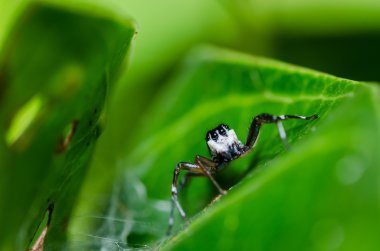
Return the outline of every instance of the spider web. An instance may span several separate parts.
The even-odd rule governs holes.
[[[129,172],[125,172],[114,182],[114,186],[111,195],[100,200],[107,201],[106,208],[103,213],[95,215],[81,215],[73,216],[72,221],[86,224],[90,223],[89,227],[82,231],[69,230],[69,240],[66,246],[50,244],[45,245],[45,250],[99,250],[103,251],[140,250],[157,250],[163,243],[167,241],[165,234],[170,207],[170,201],[149,199],[146,194],[145,187],[141,181],[136,176]]]

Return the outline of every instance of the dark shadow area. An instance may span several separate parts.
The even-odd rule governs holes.
[[[341,77],[355,80],[366,81],[376,81],[380,82],[380,33],[372,32],[366,33],[342,35],[328,35],[324,36],[314,35],[302,35],[280,34],[274,37],[274,53],[272,56],[280,60],[307,67],[332,74]]]

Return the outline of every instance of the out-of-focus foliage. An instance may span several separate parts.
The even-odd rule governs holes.
[[[360,247],[370,250],[379,245],[368,231],[378,232],[374,224],[378,210],[375,168],[379,161],[373,157],[378,141],[378,89],[367,84],[344,80],[284,64],[217,49],[206,49],[191,54],[188,62],[179,69],[179,64],[190,49],[205,42],[242,52],[275,58],[354,80],[379,81],[380,35],[380,5],[378,0],[315,0],[236,0],[145,1],[141,0],[1,0],[0,5],[0,116],[0,169],[3,174],[0,179],[0,249],[25,248],[33,236],[47,209],[54,209],[45,247],[53,249],[109,249],[157,247],[157,241],[166,230],[172,169],[178,161],[192,161],[195,154],[208,155],[203,138],[206,131],[221,122],[230,123],[243,139],[252,116],[262,112],[285,113],[320,113],[321,119],[309,123],[291,121],[285,124],[293,149],[285,153],[273,126],[266,126],[256,150],[248,157],[238,161],[217,178],[225,188],[240,183],[214,207],[195,218],[189,230],[166,244],[166,248],[189,249],[200,243],[204,247],[245,249],[246,245],[260,249],[275,249],[280,245],[297,249],[301,246],[312,250],[331,249],[352,250],[358,247],[357,241],[368,244]],[[206,179],[195,179],[182,195],[183,202],[190,215],[195,215],[215,196],[215,192]],[[136,19],[138,28],[129,70],[117,74],[134,34],[134,26],[126,14]],[[295,238],[290,229],[302,233],[305,243]],[[69,223],[70,243],[66,246],[64,233]],[[363,232],[352,237],[353,230],[366,228]],[[312,197],[318,207],[309,211]],[[107,113],[101,112],[107,96]],[[308,161],[309,170],[298,165]],[[115,88],[109,93],[109,87],[118,79]],[[102,134],[92,154],[101,128]],[[370,150],[362,155],[363,145]],[[72,140],[69,133],[76,127]],[[233,218],[238,213],[244,220]],[[346,211],[338,211],[343,207],[351,207]],[[257,246],[252,245],[251,232]],[[358,120],[362,114],[371,115]],[[84,187],[79,188],[85,176]]]
[[[7,38],[3,43],[0,58],[0,129],[1,133],[0,148],[1,155],[0,162],[0,250],[26,250],[47,210],[53,211],[49,232],[49,243],[64,241],[69,218],[76,201],[80,186],[85,176],[88,164],[92,154],[95,142],[102,128],[100,118],[108,90],[115,81],[122,65],[134,33],[133,25],[128,17],[94,3],[87,8],[86,4],[55,1],[43,2],[25,2],[24,6],[18,5],[19,11],[14,11],[11,1],[3,3],[2,13],[6,13],[2,25],[13,24],[12,28],[4,28],[1,34]]]
[[[226,7],[238,21],[252,36],[246,36],[246,49],[252,51],[248,48],[255,48],[254,52],[273,57],[351,79],[371,81],[380,81],[380,76],[378,72],[378,58],[380,54],[380,48],[377,46],[380,42],[380,2],[376,0],[339,0],[335,1],[325,0],[308,1],[304,0],[289,0],[285,1],[277,0],[222,0]]]

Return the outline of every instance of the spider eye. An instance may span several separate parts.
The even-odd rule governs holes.
[[[218,131],[220,135],[227,136],[227,133],[225,129],[224,128],[220,128]]]
[[[211,137],[215,142],[218,138],[218,136],[216,132],[215,131],[211,133]]]

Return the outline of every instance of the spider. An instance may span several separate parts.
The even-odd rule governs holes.
[[[312,120],[319,118],[317,114],[310,116],[286,115],[280,115],[278,116],[264,113],[255,117],[251,123],[245,145],[241,143],[241,142],[237,137],[235,131],[225,124],[221,124],[215,128],[207,132],[205,140],[206,140],[209,151],[212,157],[212,160],[198,155],[195,158],[195,163],[181,162],[177,164],[174,170],[171,193],[172,199],[171,209],[169,219],[169,225],[167,231],[167,235],[170,235],[174,222],[174,209],[176,206],[181,216],[187,225],[189,224],[186,214],[179,202],[178,197],[178,193],[186,183],[191,176],[207,176],[222,196],[227,193],[226,192],[213,177],[213,174],[218,172],[224,168],[229,162],[244,156],[251,151],[254,147],[259,135],[260,129],[263,124],[275,123],[277,125],[280,137],[284,144],[286,149],[288,148],[285,129],[282,124],[283,120],[293,119]],[[186,172],[178,189],[178,178],[181,170],[187,171]]]

